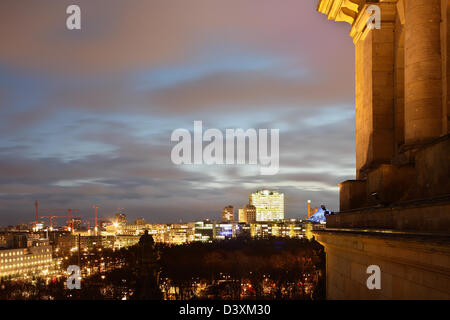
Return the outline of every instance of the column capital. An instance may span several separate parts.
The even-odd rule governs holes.
[[[329,20],[340,21],[344,21],[352,25],[357,16],[359,11],[359,7],[364,0],[319,0],[317,10],[321,13],[326,14]]]
[[[352,37],[355,44],[361,39],[364,39],[371,30],[367,27],[367,23],[372,14],[367,9],[372,5],[377,5],[381,10],[381,17],[382,23],[394,22],[396,15],[396,5],[398,0],[372,0],[374,1],[366,0],[319,0],[317,10],[321,13],[326,14],[329,20],[337,21],[338,22],[343,21],[349,23],[352,27],[349,35]]]

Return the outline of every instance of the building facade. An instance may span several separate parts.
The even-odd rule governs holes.
[[[283,237],[281,238],[305,238],[305,225],[301,220],[291,219],[292,220],[287,220],[275,222],[268,222],[254,223],[250,224],[250,233],[251,237],[256,238]]]
[[[229,205],[224,208],[223,207],[222,214],[222,221],[225,222],[234,222],[235,218],[234,206]]]
[[[20,277],[21,278],[29,276],[44,276],[50,274],[55,268],[55,262],[52,256],[52,247],[47,240],[39,240],[37,241],[33,241],[28,247],[22,248],[0,249],[0,279],[12,279]]]
[[[250,205],[253,205],[256,209],[256,221],[275,221],[284,219],[284,194],[277,191],[273,191],[264,189],[251,194],[250,199]]]
[[[256,221],[256,207],[252,205],[248,204],[244,206],[244,208],[239,209],[239,222],[241,223],[245,223],[249,224],[257,222]]]

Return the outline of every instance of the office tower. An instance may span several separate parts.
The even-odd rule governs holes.
[[[239,222],[242,223],[246,223],[248,224],[256,222],[256,207],[252,205],[248,204],[244,206],[244,208],[239,209]]]
[[[230,206],[225,207],[222,211],[222,221],[225,222],[233,222],[234,220],[234,206],[228,205]]]
[[[247,204],[244,208],[245,215],[246,217],[246,221],[248,224],[257,222],[256,221],[256,207],[250,204]]]
[[[259,190],[252,194],[250,198],[250,205],[253,205],[256,209],[256,221],[269,221],[284,220],[284,194],[280,192],[263,189],[264,190]]]
[[[247,223],[245,209],[243,208],[239,208],[238,213],[238,219],[239,223]]]

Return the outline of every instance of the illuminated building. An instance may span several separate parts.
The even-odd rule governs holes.
[[[235,234],[234,229],[234,224],[219,223],[214,225],[214,240],[224,240],[231,239],[234,235]]]
[[[238,222],[240,223],[244,223],[248,222],[246,220],[246,216],[244,208],[239,208],[238,211]]]
[[[145,226],[145,230],[148,230],[148,234],[152,236],[155,243],[161,243],[165,242],[166,238],[166,234],[169,230],[169,226],[165,224],[148,224]]]
[[[126,214],[122,213],[118,212],[120,213],[116,213],[115,218],[115,223],[116,223],[120,226],[122,226],[127,224],[127,221]]]
[[[248,204],[244,207],[244,211],[246,216],[246,223],[253,223],[257,221],[256,218],[256,208],[254,205]]]
[[[250,200],[250,204],[256,208],[256,221],[269,221],[284,220],[284,194],[277,191],[273,191],[265,189],[257,191],[251,195]]]
[[[233,222],[235,218],[234,217],[234,206],[230,206],[232,205],[225,207],[222,211],[222,221],[225,222]]]
[[[116,231],[116,234],[127,235],[136,235],[143,234],[144,230],[146,229],[146,225],[132,224],[120,224],[115,222],[113,225]]]
[[[139,242],[140,236],[134,235],[118,235],[114,237],[114,242],[113,240],[114,246],[114,248],[117,249],[129,247],[135,245]]]
[[[176,224],[152,224],[146,223],[144,219],[138,219],[132,224],[123,224],[121,225],[116,222],[106,228],[106,235],[127,236],[138,236],[143,235],[146,229],[150,235],[151,235],[156,243],[182,244],[194,241],[195,237],[194,232],[194,223]]]
[[[52,248],[49,244],[48,240],[40,240],[38,241],[33,241],[30,246],[24,248],[0,249],[0,279],[16,278],[30,276],[40,276],[48,274],[54,270],[54,261],[52,257]]]
[[[245,223],[250,224],[256,222],[256,207],[252,205],[248,204],[244,207],[245,208],[239,209],[239,222],[241,223]]]
[[[293,219],[289,220],[286,220],[281,223],[277,223],[272,226],[272,236],[282,237],[295,238],[303,238],[305,235],[305,230],[306,232],[304,225],[301,221]]]
[[[251,237],[251,233],[250,228],[251,230],[251,225],[249,224],[243,223],[239,223],[234,225],[234,236],[237,237],[242,237],[246,238],[247,237]]]
[[[195,224],[195,241],[207,242],[211,242],[214,238],[214,223],[208,220],[197,222]]]
[[[250,226],[250,233],[251,237],[260,238],[276,237],[295,238],[305,238],[305,228],[303,222],[300,220],[293,219],[289,220],[275,222],[270,222],[252,223]]]
[[[194,230],[193,225],[189,224],[172,224],[171,226],[170,224],[168,231],[166,232],[166,236],[165,243],[177,245],[179,245],[193,241],[195,237],[194,236]]]
[[[250,233],[252,238],[267,238],[271,236],[271,225],[270,225],[267,223],[255,223],[250,225]]]
[[[40,222],[41,223],[37,223],[34,228],[34,231],[38,231],[44,229],[44,223]]]
[[[144,218],[139,218],[133,223],[136,225],[141,225],[139,226],[145,225],[147,224]]]

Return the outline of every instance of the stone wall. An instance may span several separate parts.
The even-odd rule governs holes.
[[[424,241],[419,238],[405,238],[382,235],[370,235],[320,231],[316,231],[315,235],[319,242],[325,246],[327,266],[326,272],[327,276],[327,299],[450,299],[450,247],[447,242],[442,243],[437,237],[435,242],[428,238]],[[366,268],[371,265],[376,265],[380,267],[381,273],[381,289],[369,290],[366,283],[369,276]]]

